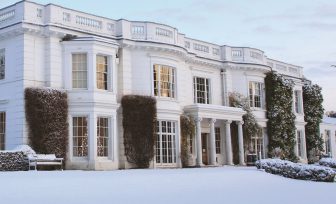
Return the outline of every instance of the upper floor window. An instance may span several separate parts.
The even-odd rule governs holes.
[[[72,87],[75,88],[79,88],[86,89],[87,87],[87,54],[85,53],[81,53],[79,54],[72,54]]]
[[[96,60],[96,69],[97,87],[98,89],[107,90],[108,90],[108,61],[107,56],[105,56],[97,55]]]
[[[100,157],[107,157],[108,155],[108,149],[109,131],[108,118],[98,117],[97,120],[97,155]]]
[[[260,108],[262,107],[263,93],[262,95],[263,89],[263,84],[259,82],[249,82],[249,93],[250,107],[256,107]]]
[[[206,104],[210,104],[210,85],[209,80],[208,78],[194,77],[194,102],[197,103]]]
[[[0,80],[5,78],[5,50],[3,49],[1,50],[0,51]]]
[[[0,112],[0,150],[4,150],[5,148],[5,141],[6,125],[6,113],[4,112]]]
[[[294,104],[295,112],[299,114],[302,113],[301,98],[301,91],[297,90],[295,90],[294,93]]]
[[[88,156],[88,132],[87,117],[73,117],[73,156],[76,157],[84,157]]]
[[[155,64],[153,68],[154,90],[154,94],[155,96],[166,97],[175,98],[175,69],[172,67],[164,65],[161,65]]]

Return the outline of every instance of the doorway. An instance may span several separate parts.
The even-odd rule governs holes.
[[[208,147],[207,149],[208,145],[208,135],[207,133],[203,133],[201,134],[202,140],[202,160],[204,165],[208,165]]]

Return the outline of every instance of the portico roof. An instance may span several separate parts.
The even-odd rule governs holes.
[[[193,105],[185,106],[184,109],[185,112],[195,117],[205,118],[209,118],[222,120],[241,121],[242,121],[242,117],[246,112],[244,111],[240,108],[230,107],[217,105],[203,104],[195,104]]]

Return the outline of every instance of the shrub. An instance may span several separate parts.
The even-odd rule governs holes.
[[[323,158],[319,161],[319,165],[324,166],[330,167],[334,169],[336,169],[336,159],[330,158]]]
[[[189,162],[191,151],[190,153],[190,148],[191,144],[189,144],[190,138],[194,138],[195,136],[195,124],[193,120],[190,116],[183,115],[182,114],[180,118],[181,134],[181,154],[182,166],[185,167],[189,166]]]
[[[37,153],[44,154],[54,154],[58,157],[66,158],[68,139],[68,105],[66,92],[60,91],[60,90],[36,88],[27,88],[25,91],[25,108],[26,116],[29,132],[29,141],[30,145]]]
[[[150,163],[154,156],[154,147],[156,139],[156,99],[152,97],[146,96],[132,95],[128,95],[123,97],[121,102],[123,113],[124,144],[125,150],[125,154],[128,162],[136,164],[138,168],[149,168]]]
[[[295,163],[288,161],[277,159],[264,159],[256,162],[257,169],[258,168],[260,168],[265,170],[266,172],[283,176],[289,178],[304,180],[318,181],[329,182],[333,182],[336,174],[336,172],[332,169],[328,167],[323,167],[323,166],[303,164]]]
[[[268,118],[267,127],[269,138],[269,152],[273,152],[273,149],[280,148],[283,152],[283,159],[287,159],[292,161],[296,161],[299,159],[295,156],[294,149],[296,142],[296,137],[295,116],[293,112],[293,81],[287,79],[273,72],[269,72],[266,76],[265,81],[266,92],[266,96],[267,118]],[[269,155],[272,157],[275,155]]]
[[[28,171],[29,167],[29,163],[27,158],[24,152],[18,152],[12,151],[14,152],[7,151],[3,151],[5,152],[0,152],[0,171]]]

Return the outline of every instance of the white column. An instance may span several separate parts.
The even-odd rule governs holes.
[[[95,90],[97,88],[96,81],[96,53],[91,51],[87,53],[87,82],[88,90]]]
[[[232,147],[231,136],[231,130],[230,125],[232,121],[228,120],[225,121],[226,127],[226,150],[227,164],[229,165],[233,165]]]
[[[302,149],[303,153],[302,157],[307,161],[307,157],[306,142],[306,138],[305,131],[304,129],[301,131],[302,133],[301,132],[302,136]]]
[[[90,168],[93,169],[95,168],[95,163],[97,156],[97,117],[94,113],[90,113],[88,120],[88,155]]]
[[[239,151],[239,164],[241,165],[245,165],[244,156],[244,148],[243,135],[243,131],[242,124],[243,126],[243,121],[237,121],[238,129],[238,135]]]
[[[202,160],[202,147],[201,130],[201,124],[202,118],[198,118],[200,117],[196,118],[196,149],[197,157],[196,164],[197,166],[201,166],[203,165]]]
[[[216,152],[215,135],[215,127],[214,123],[216,122],[216,119],[209,119],[210,129],[210,165],[216,165]]]

